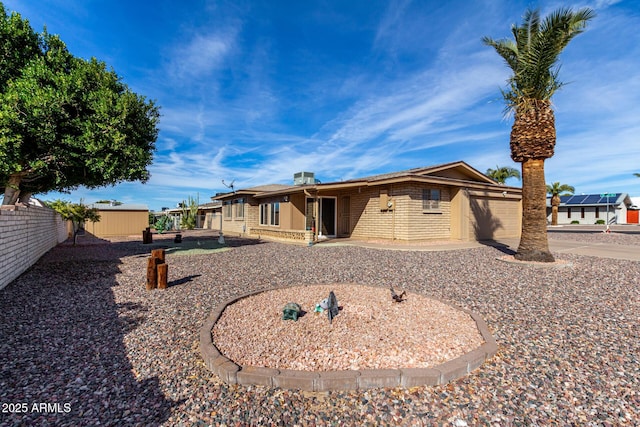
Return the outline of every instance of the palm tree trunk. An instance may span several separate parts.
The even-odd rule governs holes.
[[[554,194],[551,199],[552,211],[552,225],[555,226],[558,224],[558,209],[560,202],[560,197],[556,194]]]
[[[544,159],[527,159],[522,162],[522,195],[523,211],[521,240],[515,258],[523,261],[554,262],[555,260],[549,250],[547,238],[546,185],[544,174]]]

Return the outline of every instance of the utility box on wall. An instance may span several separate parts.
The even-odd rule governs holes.
[[[386,211],[393,210],[394,208],[394,202],[393,198],[389,195],[387,190],[385,189],[381,189],[380,192],[380,210],[382,211]]]

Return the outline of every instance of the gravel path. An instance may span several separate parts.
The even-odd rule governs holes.
[[[146,261],[150,248],[134,241],[79,247],[58,246],[0,293],[0,425],[296,425],[458,425],[640,425],[640,263],[561,254],[555,257],[571,261],[573,267],[557,269],[522,267],[495,260],[504,253],[492,247],[446,252],[387,251],[354,247],[307,247],[227,239],[233,250],[209,254],[168,256],[170,288],[148,292],[144,285]],[[230,386],[220,381],[203,366],[197,346],[199,328],[212,308],[235,295],[280,285],[344,283],[350,282],[402,289],[445,300],[482,315],[500,346],[498,354],[470,375],[445,386],[342,392],[308,393],[259,387]],[[640,235],[623,235],[621,244],[640,245]],[[584,240],[602,239],[603,234],[581,234]],[[556,231],[550,238],[565,238]]]

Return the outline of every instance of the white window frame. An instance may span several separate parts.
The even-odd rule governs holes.
[[[429,188],[423,189],[422,198],[422,205],[423,212],[440,212],[441,206],[440,208],[441,196],[441,190],[436,188]]]
[[[268,210],[269,204],[267,203],[261,203],[259,206],[259,224],[262,225],[268,225],[269,223],[269,218],[268,214],[269,212],[269,208]]]
[[[280,204],[279,202],[275,202],[270,204],[270,210],[269,208],[270,215],[269,224],[273,226],[279,226],[280,224]]]

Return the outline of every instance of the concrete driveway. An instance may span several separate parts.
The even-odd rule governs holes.
[[[550,227],[548,231],[548,239],[550,250],[554,252],[616,259],[636,261],[640,261],[640,246],[636,245],[629,245],[595,242],[579,241],[562,239],[561,234],[554,236],[555,233],[582,233],[598,235],[603,232],[603,226],[568,226],[564,227]],[[612,232],[625,234],[640,235],[640,227],[631,225],[613,225],[610,227]],[[502,239],[497,242],[504,245],[515,251],[519,243],[519,239]]]

